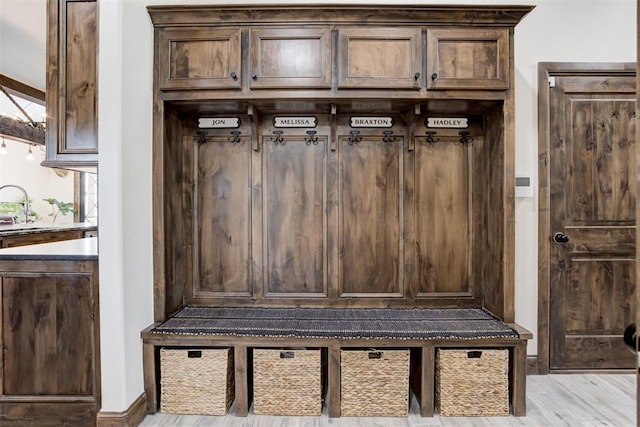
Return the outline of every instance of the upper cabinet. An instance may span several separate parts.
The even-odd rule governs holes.
[[[239,89],[241,85],[241,32],[238,28],[226,29],[168,29],[160,32],[157,55],[160,75],[159,84],[162,89]]]
[[[267,6],[229,7],[203,6],[184,8],[176,6],[148,6],[155,29],[156,87],[173,100],[230,99],[254,102],[276,98],[298,99],[329,98],[349,103],[355,98],[378,99],[404,99],[419,102],[428,99],[464,98],[496,100],[505,99],[511,86],[512,56],[510,52],[514,25],[531,10],[531,6],[387,6],[374,8],[363,6],[294,6],[286,8]]]
[[[509,34],[508,29],[450,28],[427,29],[427,89],[461,89],[504,90],[509,88]]]
[[[97,77],[97,0],[80,1],[74,0],[48,0],[47,84],[46,93],[47,127],[46,136],[47,156],[42,165],[63,168],[92,167],[97,165],[98,155]]]
[[[338,88],[379,88],[402,89],[420,89],[422,82],[421,28],[382,28],[350,28],[338,30],[339,36],[338,48],[339,66],[339,74]]]
[[[250,58],[249,67],[250,85],[252,89],[271,88],[331,88],[332,57],[331,52],[331,32],[329,28],[309,29],[292,28],[288,29],[275,29],[259,28],[250,30]]]

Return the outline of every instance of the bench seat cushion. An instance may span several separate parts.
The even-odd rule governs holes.
[[[365,339],[466,339],[489,338],[518,338],[517,332],[485,309],[481,308],[418,309],[318,308],[264,308],[242,307],[202,307],[186,306],[169,319],[148,332],[155,334],[205,335],[259,337]]]

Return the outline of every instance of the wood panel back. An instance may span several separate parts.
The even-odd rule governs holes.
[[[471,250],[471,194],[472,184],[470,180],[472,174],[471,165],[473,147],[460,143],[459,138],[453,137],[440,137],[438,143],[429,143],[425,137],[416,138],[415,155],[416,217],[416,243],[418,254],[417,267],[419,288],[417,297],[421,297],[456,294],[461,297],[472,296],[470,273],[469,269]]]
[[[358,142],[344,136],[339,138],[339,215],[340,267],[339,288],[341,297],[404,297],[401,266],[402,212],[401,204],[402,196],[402,160],[401,151],[404,140],[400,137],[391,137],[392,141],[386,142],[380,137],[366,136]]]
[[[264,213],[265,217],[265,239],[266,297],[286,296],[327,296],[327,287],[325,278],[326,254],[326,229],[324,219],[326,189],[324,179],[326,167],[327,136],[320,136],[315,143],[306,141],[302,136],[287,136],[286,141],[274,142],[271,137],[263,137],[264,157],[263,180],[265,199]]]

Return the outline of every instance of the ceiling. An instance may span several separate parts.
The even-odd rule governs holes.
[[[40,90],[45,91],[46,82],[46,0],[0,0],[0,73]]]

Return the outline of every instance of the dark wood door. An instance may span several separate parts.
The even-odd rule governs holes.
[[[549,231],[549,347],[550,369],[602,369],[631,368],[634,364],[634,355],[624,347],[622,336],[625,326],[634,321],[635,311],[635,159],[635,86],[633,76],[562,75],[551,78],[549,122],[550,126],[549,171],[550,216]]]

